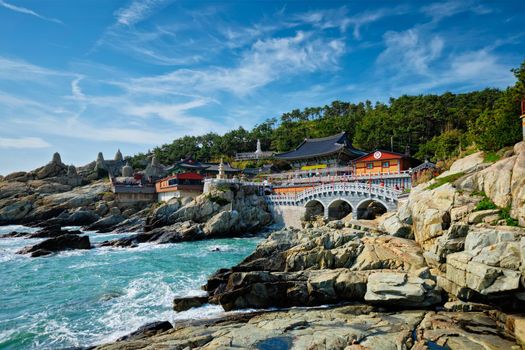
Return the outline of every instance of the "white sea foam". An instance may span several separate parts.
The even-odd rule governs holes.
[[[0,226],[0,235],[9,233],[14,231],[21,232],[35,232],[39,230],[39,228],[31,227],[20,225],[7,225],[5,226]]]

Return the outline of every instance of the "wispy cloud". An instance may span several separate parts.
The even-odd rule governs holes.
[[[402,75],[415,73],[423,75],[428,74],[429,64],[439,58],[444,48],[444,40],[438,35],[425,36],[418,28],[413,28],[402,32],[397,32],[389,31],[384,34],[385,50],[378,56],[377,60],[378,66],[388,69],[394,70]]]
[[[312,11],[299,14],[293,18],[300,23],[306,23],[311,24],[321,29],[326,29],[337,28],[342,32],[346,32],[349,27],[353,27],[353,34],[354,38],[359,39],[361,38],[361,28],[366,25],[380,20],[387,17],[401,15],[408,12],[408,6],[397,6],[392,8],[382,8],[371,10],[367,10],[359,13],[351,14],[350,10],[346,7],[342,7],[337,9],[321,10]]]
[[[290,36],[256,41],[249,50],[244,52],[240,61],[235,67],[228,68],[220,67],[214,67],[206,69],[180,69],[160,76],[132,79],[132,89],[153,92],[157,86],[163,86],[163,94],[168,89],[176,93],[181,91],[200,93],[207,93],[221,91],[228,92],[241,96],[248,94],[261,87],[286,76],[292,76],[300,73],[333,70],[337,67],[338,60],[345,51],[345,44],[343,40],[320,37],[311,32],[297,31],[294,36]]]
[[[471,12],[480,15],[491,13],[493,10],[485,5],[480,4],[473,0],[466,0],[462,1],[448,0],[450,1],[432,3],[421,8],[421,12],[431,17],[434,22],[438,22],[444,18],[449,17],[465,12]]]
[[[0,0],[0,6],[1,6],[10,10],[20,13],[33,16],[41,19],[44,20],[60,24],[63,24],[63,22],[55,18],[48,17],[41,15],[34,11],[30,9],[24,7],[18,6],[8,3],[3,0]]]
[[[51,145],[42,139],[37,137],[28,137],[12,138],[0,137],[0,149],[34,149],[47,148],[51,146]]]
[[[128,5],[117,10],[115,14],[117,23],[121,25],[131,26],[140,22],[144,20],[150,16],[158,9],[172,2],[172,0],[133,0]]]

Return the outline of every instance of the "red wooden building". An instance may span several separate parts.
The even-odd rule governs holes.
[[[203,189],[203,176],[197,173],[191,172],[181,173],[166,177],[156,182],[156,191],[158,195],[158,201],[167,201],[173,198],[190,197],[194,197],[202,193]]]

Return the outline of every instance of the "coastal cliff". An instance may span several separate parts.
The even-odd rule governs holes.
[[[525,143],[519,143],[501,159],[494,163],[486,162],[483,153],[476,153],[455,162],[447,172],[432,180],[415,187],[397,212],[387,213],[373,223],[335,221],[302,229],[284,229],[273,233],[238,265],[218,270],[203,287],[208,296],[174,299],[174,308],[179,311],[206,303],[220,304],[225,310],[283,308],[279,311],[255,312],[206,321],[182,323],[157,333],[140,333],[119,342],[99,347],[103,349],[142,349],[168,346],[175,349],[196,348],[210,349],[238,347],[243,348],[330,349],[520,349],[525,345],[525,231],[523,223]]]

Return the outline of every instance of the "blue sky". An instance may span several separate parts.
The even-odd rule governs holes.
[[[119,147],[125,155],[147,150],[185,134],[197,135],[211,131],[222,133],[239,126],[248,127],[292,109],[327,104],[336,99],[355,102],[367,100],[382,101],[404,94],[440,93],[445,91],[462,92],[491,87],[505,88],[515,82],[510,70],[525,59],[524,1],[407,1],[254,1],[89,0],[0,0],[0,174],[32,169],[49,161],[53,152],[60,151],[64,163],[82,165],[95,159],[97,152],[103,151],[106,158],[112,157]]]

